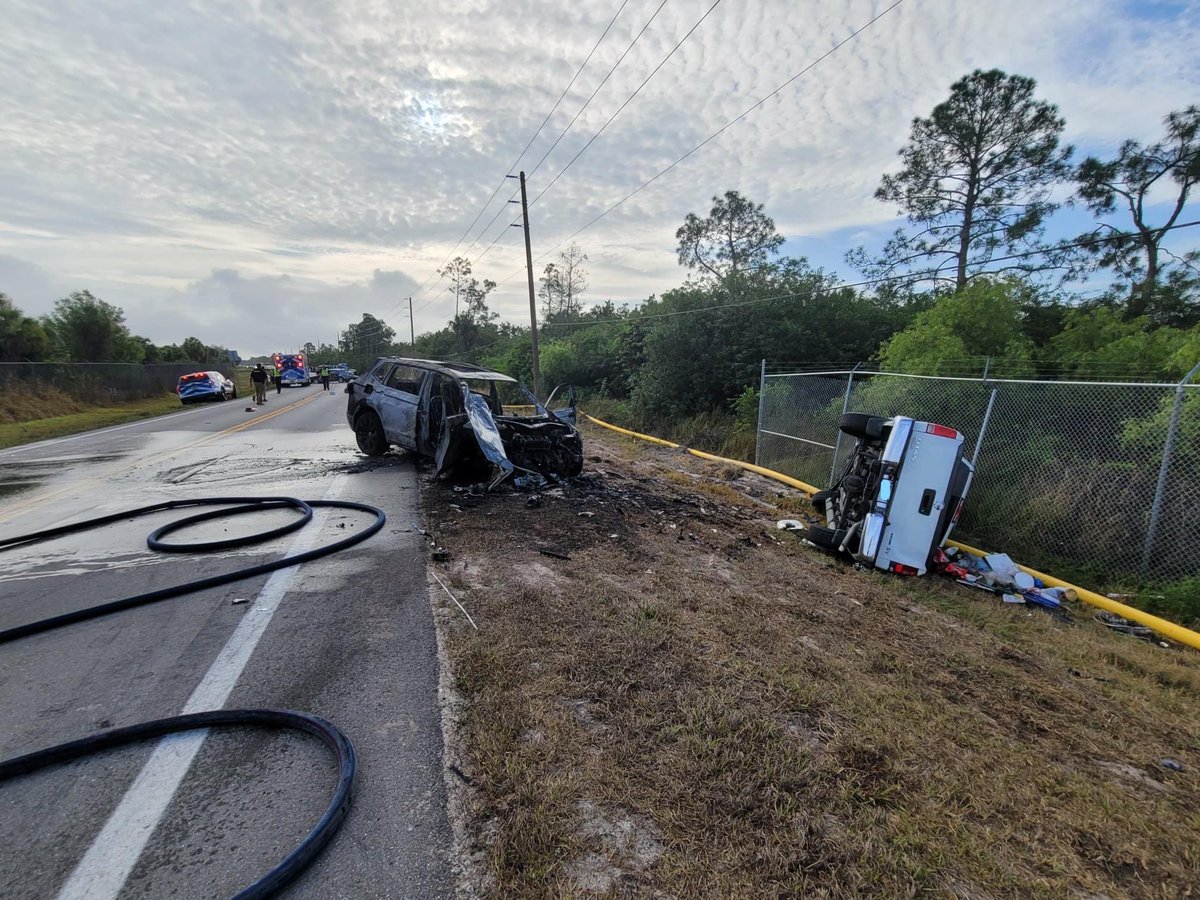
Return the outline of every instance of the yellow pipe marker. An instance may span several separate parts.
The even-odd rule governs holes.
[[[1141,624],[1170,639],[1200,650],[1200,634],[1177,624],[1026,566],[1017,564],[1021,570],[1042,581],[1046,586],[1068,588],[1075,591],[1079,599],[1091,605]],[[704,459],[731,464],[796,488],[810,496],[818,492],[818,488],[783,474],[752,464],[686,448],[690,454]],[[682,445],[615,426],[584,413],[585,418],[595,424],[613,431],[661,445],[677,449]],[[951,539],[948,544],[977,557],[987,557],[987,552]]]

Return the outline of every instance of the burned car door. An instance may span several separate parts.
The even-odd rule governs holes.
[[[388,441],[408,450],[417,450],[416,442],[420,388],[425,372],[415,367],[406,365],[394,365],[386,376],[386,380],[379,385],[375,393],[375,406],[380,416]]]
[[[421,392],[417,439],[418,451],[424,455],[434,457],[441,443],[448,419],[464,412],[461,407],[461,390],[454,380],[435,372],[430,372],[422,385]]]

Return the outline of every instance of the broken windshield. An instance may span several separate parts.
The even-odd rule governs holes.
[[[514,381],[503,381],[479,378],[462,378],[471,393],[484,397],[493,415],[516,416],[550,415],[523,385]]]

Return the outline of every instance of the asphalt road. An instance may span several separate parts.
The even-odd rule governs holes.
[[[345,395],[316,386],[270,394],[268,404],[248,410],[245,400],[191,407],[166,417],[0,452],[0,538],[171,499],[257,495],[353,500],[381,506],[389,519],[382,532],[353,548],[299,566],[0,645],[0,760],[109,728],[204,709],[272,706],[312,713],[338,724],[355,745],[359,766],[353,805],[342,829],[316,863],[283,893],[295,897],[438,897],[452,894],[439,719],[435,635],[428,601],[415,470],[398,456],[369,460],[358,454],[344,417]],[[337,769],[325,745],[304,734],[246,728],[195,733],[148,742],[0,784],[0,897],[221,897],[233,895],[281,860],[318,821],[336,787]],[[253,547],[201,555],[151,553],[144,536],[181,513],[156,514],[0,554],[0,628],[263,561],[339,539],[372,519],[346,510],[316,510],[316,521],[297,532]],[[198,525],[172,536],[173,540],[213,540],[280,524],[294,513],[272,510]]]

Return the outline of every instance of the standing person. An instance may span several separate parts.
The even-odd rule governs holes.
[[[329,384],[330,376],[329,369],[327,364],[323,364],[319,371],[321,381],[324,391],[329,391]]]
[[[275,369],[273,376],[274,382],[277,390],[277,394],[281,394],[282,382],[282,371],[279,369]]]
[[[268,374],[260,362],[251,373],[250,377],[253,385],[256,405],[262,405],[266,400],[266,387],[268,378]]]

